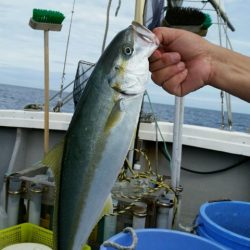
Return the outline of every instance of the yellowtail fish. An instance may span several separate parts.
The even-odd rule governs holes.
[[[67,132],[64,143],[62,162],[54,160],[57,164],[61,164],[60,174],[56,174],[59,185],[56,198],[55,221],[55,250],[80,250],[86,242],[102,211],[105,201],[110,193],[125,159],[137,125],[146,83],[148,76],[148,58],[158,46],[158,40],[152,32],[134,21],[130,26],[116,35],[98,61],[89,79],[86,87],[78,103]],[[47,158],[51,160],[51,152]],[[54,153],[61,151],[57,149]]]

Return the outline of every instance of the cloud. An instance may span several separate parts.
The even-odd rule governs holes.
[[[23,1],[17,0],[1,0],[0,7],[0,55],[1,53],[0,68],[1,82],[20,85],[33,86],[43,88],[43,32],[32,30],[28,24],[33,8],[39,8],[57,10],[63,12],[66,17],[63,23],[63,27],[61,32],[49,32],[51,89],[59,89],[64,61],[72,8],[72,2],[64,0],[45,1],[37,0],[27,0]],[[84,1],[76,1],[68,53],[66,68],[66,82],[70,82],[74,77],[77,66],[79,60],[84,60],[92,62],[96,62],[101,54],[101,48],[105,29],[107,1],[99,0],[86,0]],[[246,0],[225,0],[224,2],[229,18],[237,29],[234,33],[228,31],[235,50],[250,55],[250,36],[248,32],[250,7],[250,4],[246,4]],[[114,16],[118,1],[113,1],[110,16],[110,26],[107,41],[107,45],[117,32],[128,26],[133,19],[134,11],[134,0],[127,0],[122,2],[118,17]],[[205,88],[185,97],[186,105],[199,106],[219,108],[219,91],[214,89]],[[153,102],[170,104],[174,104],[174,97],[170,95],[154,84],[149,83],[147,87]],[[215,43],[219,44],[218,31],[217,26],[213,25],[209,30],[207,39]],[[245,102],[237,100],[233,102],[237,108],[247,107]],[[210,12],[214,22],[217,22],[215,12]],[[198,6],[194,2],[193,7]],[[185,2],[186,5],[191,3]]]
[[[26,72],[28,75],[22,74],[22,79],[16,75],[16,83],[21,82],[27,82],[30,78],[28,72],[43,72],[43,32],[31,29],[28,24],[29,20],[32,15],[32,9],[36,8],[57,10],[65,13],[66,18],[63,23],[63,27],[61,32],[49,32],[49,45],[50,67],[50,72],[56,72],[59,76],[62,72],[65,55],[72,8],[72,4],[67,1],[49,1],[29,0],[22,2],[15,0],[10,2],[6,0],[0,2],[0,11],[1,15],[0,24],[0,49],[1,59],[0,64],[13,69],[13,79],[19,66],[21,71]],[[101,54],[101,48],[104,32],[106,17],[106,9],[107,5],[106,1],[86,1],[82,2],[76,1],[70,40],[69,43],[68,54],[66,67],[67,75],[74,75],[75,73],[78,61],[83,59],[87,61],[96,62]],[[132,15],[126,16],[134,1],[130,0],[122,3],[119,16],[115,19],[114,14],[116,7],[115,1],[112,5],[111,13],[110,17],[111,21],[107,42],[111,40],[115,33],[129,24],[133,18]],[[1,76],[7,71],[0,69]]]

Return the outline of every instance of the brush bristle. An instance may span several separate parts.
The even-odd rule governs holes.
[[[65,17],[63,14],[57,11],[48,10],[40,9],[33,9],[33,17],[32,17],[34,21],[43,23],[60,24],[61,24]]]
[[[169,25],[201,25],[205,22],[206,18],[206,15],[202,12],[195,8],[178,7],[174,7],[172,8],[168,8],[167,12],[166,13],[165,19]]]
[[[203,23],[203,27],[204,29],[208,29],[212,24],[212,20],[209,14],[205,14],[205,21]]]

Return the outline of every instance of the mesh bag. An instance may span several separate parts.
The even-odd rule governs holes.
[[[82,94],[85,88],[89,78],[94,68],[95,64],[89,62],[83,61],[79,61],[77,70],[74,82],[73,93],[73,97],[75,108],[79,101]]]

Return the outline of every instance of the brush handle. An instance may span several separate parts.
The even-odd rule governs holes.
[[[142,24],[143,24],[143,12],[145,4],[145,0],[136,0],[135,9],[135,15],[134,20],[139,23]]]

